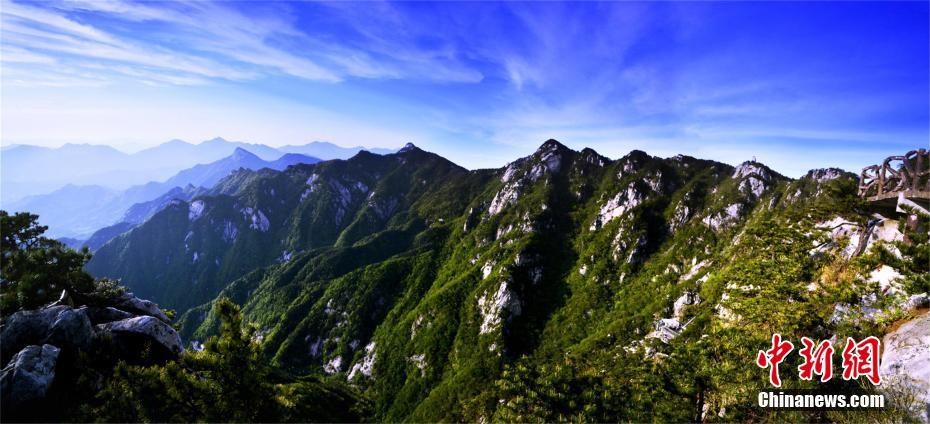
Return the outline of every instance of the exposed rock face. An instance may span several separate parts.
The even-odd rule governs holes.
[[[673,317],[677,319],[681,319],[687,306],[698,304],[701,300],[699,294],[691,292],[686,292],[674,302],[673,311]]]
[[[899,327],[896,331],[886,335],[883,340],[884,348],[880,369],[880,374],[883,380],[882,386],[892,387],[896,390],[908,391],[915,395],[921,404],[915,408],[915,413],[920,415],[924,422],[929,421],[928,412],[930,408],[930,314],[925,314]]]
[[[86,312],[92,324],[94,325],[108,322],[116,321],[133,317],[133,315],[122,310],[111,307],[87,307]]]
[[[634,208],[644,201],[644,194],[637,190],[635,184],[631,183],[626,189],[618,193],[601,207],[597,219],[593,222],[589,228],[590,232],[596,230],[614,219],[619,217],[628,211]]]
[[[520,315],[522,310],[519,300],[509,287],[506,281],[501,283],[497,291],[493,295],[489,294],[478,299],[478,305],[482,320],[480,330],[480,334],[486,334],[491,332],[499,326],[503,319]],[[509,313],[509,317],[504,316],[505,311]]]
[[[205,202],[202,200],[195,200],[189,204],[189,211],[188,216],[190,221],[194,221],[200,218],[203,214],[205,206]]]
[[[2,357],[4,361],[16,352],[28,345],[51,343],[61,347],[86,348],[92,342],[94,335],[92,327],[84,309],[75,310],[68,306],[61,305],[33,311],[21,311],[15,313],[4,320],[0,337],[2,341]]]
[[[822,183],[840,178],[845,174],[847,174],[846,172],[840,169],[836,168],[823,168],[819,169],[813,169],[809,171],[803,178],[810,179]]]
[[[324,371],[328,374],[334,374],[341,371],[342,363],[342,356],[336,356],[324,365]]]
[[[73,347],[79,349],[85,349],[89,347],[94,339],[95,335],[85,308],[67,309],[60,312],[50,327],[48,335],[44,342],[62,347]]]
[[[904,306],[908,309],[917,309],[926,308],[930,307],[930,296],[926,292],[921,294],[916,294],[909,297]]]
[[[668,319],[661,319],[655,323],[654,331],[648,334],[645,338],[655,338],[667,344],[679,334],[684,328],[677,319],[670,318]]]
[[[267,232],[270,227],[270,221],[262,211],[258,209],[254,209],[250,207],[247,207],[241,210],[242,215],[251,222],[249,228],[255,230],[262,232]]]
[[[353,365],[348,374],[348,380],[352,380],[359,374],[363,375],[367,377],[371,377],[373,367],[377,357],[374,351],[376,345],[375,342],[370,342],[365,348],[365,355],[360,362]]]
[[[150,316],[141,316],[98,325],[97,330],[100,335],[111,337],[116,343],[125,347],[133,345],[139,340],[139,336],[143,336],[144,339],[156,342],[170,354],[177,355],[181,353],[183,349],[179,335],[171,326],[162,321]]]
[[[744,206],[738,202],[730,205],[722,211],[704,218],[702,222],[714,230],[718,230],[724,227],[728,224],[734,222],[739,219],[743,212]]]
[[[56,370],[72,370],[81,365],[77,352],[91,352],[100,347],[117,347],[113,352],[118,359],[146,363],[176,357],[182,351],[180,337],[168,323],[168,318],[154,303],[136,298],[129,292],[109,301],[110,306],[84,306],[76,308],[59,303],[37,310],[17,312],[3,319],[0,336],[4,367],[0,381],[4,419],[16,420],[18,416],[17,406],[29,404],[41,405],[55,377]],[[60,302],[68,301],[66,295]],[[33,409],[40,406],[27,406]]]
[[[135,297],[132,293],[124,293],[119,299],[119,301],[116,307],[122,310],[137,314],[152,316],[166,323],[170,323],[170,320],[160,308],[153,302]]]
[[[41,346],[37,345],[30,345],[19,351],[3,369],[0,375],[0,392],[2,392],[2,404],[4,408],[14,409],[42,399],[45,397],[55,378],[55,371],[60,349],[52,345],[46,344]]]

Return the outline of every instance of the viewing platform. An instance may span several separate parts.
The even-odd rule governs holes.
[[[881,165],[873,165],[863,168],[860,174],[859,185],[859,196],[864,198],[877,208],[886,209],[896,209],[903,203],[912,202],[926,209],[930,209],[930,153],[925,149],[916,149],[899,156],[891,156],[885,159]]]

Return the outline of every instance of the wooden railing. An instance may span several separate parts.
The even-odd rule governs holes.
[[[891,156],[885,159],[881,165],[874,165],[863,168],[860,174],[859,187],[859,195],[866,198],[878,199],[895,195],[900,192],[915,192],[923,194],[930,190],[930,153],[925,149],[917,149],[900,156]]]

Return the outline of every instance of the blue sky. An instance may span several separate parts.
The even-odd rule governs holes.
[[[927,2],[779,3],[742,2],[500,3],[344,3],[62,1],[2,2],[2,142],[58,145],[68,142],[104,143],[127,149],[177,138],[196,141],[217,137],[277,145],[323,140],[345,145],[396,147],[410,141],[470,168],[499,166],[534,149],[546,139],[555,138],[574,148],[591,147],[614,159],[636,148],[664,157],[680,153],[735,163],[754,157],[792,177],[813,167],[838,166],[853,170],[916,147],[927,147],[930,134],[930,7]]]

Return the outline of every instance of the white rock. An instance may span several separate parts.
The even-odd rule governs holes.
[[[335,374],[341,370],[342,358],[341,356],[336,356],[324,365],[324,371],[328,374]]]
[[[517,162],[511,162],[506,168],[500,180],[505,183],[509,182],[515,175],[519,168],[520,164]]]
[[[504,281],[493,295],[489,294],[478,299],[478,306],[482,319],[480,330],[480,334],[486,334],[491,332],[498,328],[502,321],[504,312],[508,312],[511,317],[520,315],[521,311],[521,307],[519,301],[509,288],[508,283]]]
[[[883,293],[888,294],[898,293],[901,292],[900,284],[896,281],[903,276],[898,271],[893,268],[886,265],[881,265],[877,270],[873,270],[870,274],[867,282],[874,283],[878,283],[880,288]]]
[[[697,304],[701,301],[700,297],[697,293],[687,292],[674,302],[673,311],[673,317],[680,320],[684,313],[685,308],[688,306]]]
[[[519,196],[519,192],[522,185],[519,180],[511,183],[507,183],[493,198],[488,210],[489,214],[493,216],[501,212],[505,208],[516,201]]]
[[[425,372],[428,365],[425,359],[425,354],[417,354],[409,357],[408,360],[410,362],[420,370],[421,376],[425,375]]]
[[[181,340],[176,330],[162,320],[149,316],[141,316],[97,325],[98,334],[110,334],[115,336],[123,333],[127,334],[140,335],[145,336],[158,343],[174,354],[180,354],[183,350]]]
[[[371,377],[373,366],[376,359],[376,355],[374,351],[376,345],[374,340],[365,346],[365,354],[361,361],[353,365],[350,370],[348,376],[348,380],[352,380],[359,374],[367,377]]]
[[[896,212],[901,213],[909,213],[913,212],[924,217],[930,217],[930,213],[927,209],[920,205],[905,197],[903,192],[899,192],[898,195],[896,208]]]
[[[893,332],[884,336],[883,341],[884,348],[879,372],[883,380],[881,387],[893,388],[897,390],[903,389],[916,396],[920,405],[913,409],[916,414],[921,414],[922,419],[926,422],[930,411],[930,314],[925,314],[903,325]]]
[[[489,261],[481,268],[482,274],[482,278],[485,279],[490,275],[493,270],[493,268],[495,264],[493,262]]]
[[[148,300],[136,298],[131,292],[122,294],[118,299],[119,303],[115,306],[122,310],[134,313],[148,315],[159,319],[166,323],[170,324],[170,320],[164,312],[160,309],[158,305]]]
[[[594,231],[602,227],[612,220],[620,216],[639,205],[643,201],[645,196],[636,189],[634,184],[631,183],[625,190],[618,193],[605,204],[601,208],[598,216],[589,228],[590,231]]]
[[[189,209],[188,216],[190,221],[194,221],[200,218],[203,213],[205,208],[205,204],[203,200],[195,200],[189,204]]]
[[[685,281],[689,280],[697,275],[700,271],[702,269],[708,265],[708,261],[706,259],[694,264],[695,258],[692,261],[692,266],[687,273],[680,277],[680,281]]]
[[[736,220],[739,218],[743,210],[743,204],[735,203],[730,205],[722,211],[704,218],[702,222],[713,229],[718,230],[727,224]]]
[[[18,352],[0,372],[0,387],[2,387],[2,403],[4,408],[14,409],[29,402],[44,399],[55,378],[55,371],[60,350],[55,346],[48,344],[41,345],[30,345]]]
[[[829,220],[820,222],[814,226],[829,232],[831,238],[835,240],[844,237],[848,237],[855,233],[859,227],[857,224],[849,222],[841,217],[837,216]]]
[[[767,187],[766,183],[762,180],[755,176],[751,176],[741,182],[739,187],[741,191],[750,193],[754,199],[759,199],[766,189]]]
[[[739,179],[747,177],[753,175],[757,175],[762,178],[766,180],[770,178],[768,171],[764,168],[753,162],[748,161],[743,163],[736,168],[732,177],[735,179]]]
[[[825,169],[816,169],[809,171],[807,176],[813,180],[821,183],[837,179],[842,175],[842,171],[838,169],[834,168],[827,168]]]
[[[683,327],[677,319],[671,318],[661,319],[656,322],[654,327],[654,331],[646,335],[646,338],[655,338],[667,344],[679,334],[683,329]]]

